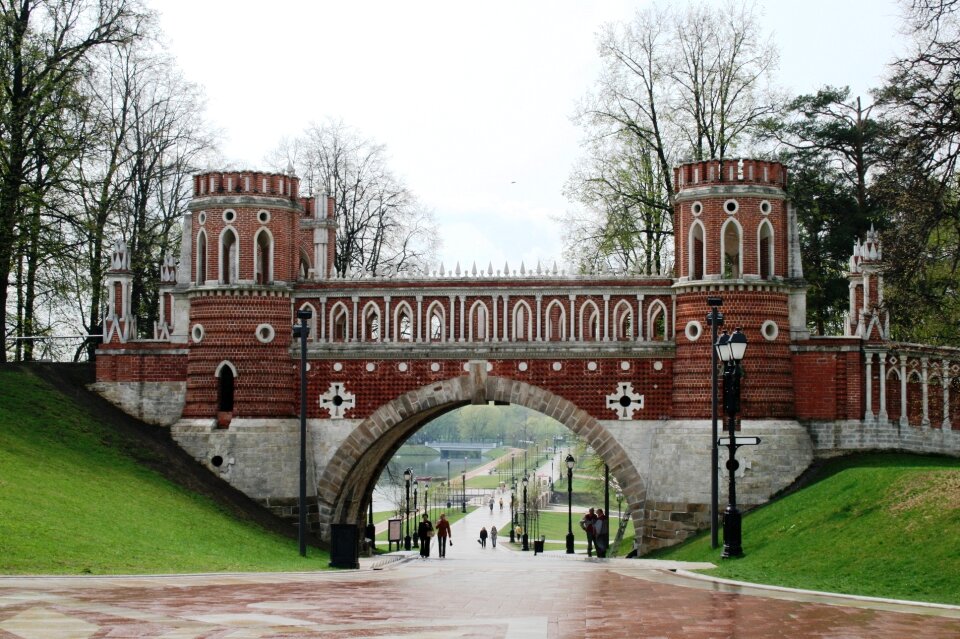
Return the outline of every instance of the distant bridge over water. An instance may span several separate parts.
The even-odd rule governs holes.
[[[445,459],[459,457],[480,457],[485,453],[500,446],[500,443],[494,442],[426,442],[423,445],[436,450],[440,453],[441,458]]]

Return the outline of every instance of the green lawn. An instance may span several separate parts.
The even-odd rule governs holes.
[[[832,460],[825,466],[821,479],[809,487],[747,514],[743,520],[742,542],[746,557],[720,561],[720,550],[710,549],[708,531],[687,544],[653,553],[652,557],[693,561],[712,561],[720,566],[709,574],[740,580],[818,590],[943,603],[960,604],[960,459],[894,454],[872,454]]]
[[[306,558],[299,557],[297,543],[230,516],[210,501],[175,485],[125,454],[136,442],[126,441],[31,374],[2,368],[0,380],[0,573],[96,574],[314,570],[327,568],[328,554],[311,547]]]

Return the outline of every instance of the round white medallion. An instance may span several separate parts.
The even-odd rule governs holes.
[[[432,362],[430,366],[430,370],[433,372],[438,372],[440,369],[440,364],[436,362]]]
[[[372,372],[376,369],[376,365],[372,362],[368,362],[365,367],[368,372]]]
[[[621,361],[620,366],[621,369],[625,371],[629,370],[631,366],[629,361]]]
[[[779,334],[779,329],[777,324],[772,320],[766,320],[761,326],[760,330],[763,337],[769,341],[776,340]]]
[[[657,371],[661,371],[663,368],[663,362],[658,360],[653,363],[653,369]]]
[[[695,341],[699,339],[703,332],[703,328],[699,321],[695,320],[692,320],[686,324],[685,333],[686,338],[690,341]]]
[[[334,371],[339,372],[343,370],[343,364],[339,362],[335,362],[332,367]]]
[[[560,371],[562,368],[562,363],[560,362],[553,362],[552,366],[552,370],[556,371]]]
[[[528,370],[528,366],[527,362],[519,362],[518,365],[518,370],[522,372],[526,371]]]
[[[591,361],[587,363],[587,369],[590,371],[596,371],[598,367],[597,363],[595,361]]]
[[[408,364],[405,362],[400,362],[398,365],[398,370],[401,372],[406,372],[408,369]]]
[[[275,336],[274,328],[269,324],[264,323],[257,326],[255,333],[256,339],[262,343],[268,343],[272,342]]]

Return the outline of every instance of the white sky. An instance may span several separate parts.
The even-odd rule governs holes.
[[[581,131],[570,119],[578,100],[592,87],[599,69],[595,33],[604,22],[628,20],[647,1],[612,0],[604,3],[566,0],[504,2],[329,0],[263,2],[246,0],[149,0],[160,11],[161,23],[184,75],[206,89],[209,122],[223,131],[221,150],[234,166],[268,169],[265,157],[283,137],[295,137],[310,123],[334,116],[388,147],[391,167],[435,214],[443,244],[439,255],[449,270],[458,260],[463,268],[494,266],[560,262],[562,228],[555,220],[572,207],[561,191],[580,152]],[[861,94],[880,84],[886,66],[901,46],[899,5],[892,0],[762,0],[763,25],[780,50],[779,86],[792,93],[811,93],[824,84],[847,85]]]

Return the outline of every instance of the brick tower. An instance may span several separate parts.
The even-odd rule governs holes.
[[[182,274],[190,277],[184,294],[189,298],[189,349],[184,417],[210,417],[216,414],[222,428],[235,418],[278,417],[295,415],[295,365],[290,358],[293,290],[299,275],[309,270],[310,256],[301,245],[301,220],[306,217],[308,203],[298,199],[299,179],[291,173],[285,174],[250,172],[215,172],[194,176],[194,196],[189,206],[190,220],[185,225],[191,250],[183,255],[190,266]]]
[[[710,416],[710,380],[711,334],[707,320],[707,297],[720,297],[728,331],[741,326],[750,341],[744,367],[747,376],[758,380],[744,384],[743,415],[749,418],[793,417],[795,413],[790,345],[792,339],[805,339],[805,290],[802,281],[796,218],[786,198],[786,169],[778,162],[733,159],[704,161],[682,165],[674,171],[675,204],[674,215],[676,271],[676,324],[677,328],[674,395],[674,415],[679,418],[702,418]]]

